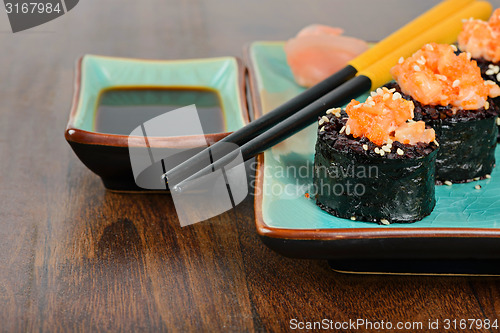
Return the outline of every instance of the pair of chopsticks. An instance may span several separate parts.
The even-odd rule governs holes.
[[[397,62],[400,57],[408,57],[427,43],[432,42],[449,44],[455,42],[462,27],[462,20],[470,17],[485,20],[491,15],[492,7],[488,2],[469,0],[445,0],[384,39],[372,48],[354,59],[343,69],[273,110],[267,113],[170,170],[164,176],[168,179],[184,180],[175,184],[171,190],[182,191],[184,185],[189,181],[207,174],[220,167],[225,166],[241,153],[245,161],[282,141],[314,122],[328,109],[341,106],[368,90],[377,88],[391,80],[390,70]],[[233,143],[241,148],[225,155],[208,166],[204,163],[206,155],[226,143]]]

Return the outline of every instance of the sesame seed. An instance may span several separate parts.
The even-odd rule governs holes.
[[[350,133],[350,126],[348,125],[346,125],[345,131],[346,135],[350,135],[351,131]]]
[[[494,74],[495,73],[496,74],[500,72],[500,67],[496,65],[493,67]]]
[[[500,73],[499,74],[498,73],[496,77],[497,81],[500,81]]]
[[[392,148],[392,144],[393,143],[389,142],[385,145],[389,148]]]
[[[388,87],[382,87],[382,89],[384,92],[388,92],[390,91],[386,88]]]
[[[488,101],[486,101],[484,107],[487,111],[488,110],[490,106]]]
[[[371,101],[367,103],[368,105],[373,107],[374,106],[376,105],[374,101]]]
[[[382,149],[380,149],[379,152],[380,155],[383,156],[385,155],[385,151]]]
[[[320,133],[325,131],[325,126],[322,126],[320,130]]]
[[[402,98],[402,95],[398,92],[397,92],[393,94],[392,99],[395,100]]]
[[[397,154],[401,156],[404,155],[404,151],[400,148],[397,149]]]
[[[457,47],[453,44],[450,45],[454,52],[455,50],[455,52],[458,51]]]
[[[370,94],[372,98],[373,97],[377,96],[377,93],[374,91],[373,90]]]
[[[402,64],[404,61],[404,57],[400,57],[398,61],[399,64]]]
[[[326,114],[331,114],[333,111],[333,109],[328,109],[326,112]]]
[[[324,120],[324,122],[329,123],[330,121],[328,117],[324,116],[322,116],[322,120]]]
[[[451,186],[452,184],[452,182],[448,180],[444,181],[444,184],[448,186]]]
[[[355,109],[362,107],[364,105],[361,103],[359,104],[358,104],[352,107]]]
[[[343,133],[346,127],[347,126],[343,126],[339,132],[341,135]]]
[[[484,85],[495,85],[496,83],[494,81],[490,80],[486,80],[484,83],[486,84]]]
[[[481,189],[482,188],[481,185],[476,185],[474,188],[477,190]]]
[[[470,52],[466,52],[466,57],[467,55],[468,60],[471,60],[471,56],[472,57]]]
[[[391,144],[392,147],[393,140],[389,138],[387,141],[388,144]]]
[[[486,174],[486,176],[484,176],[488,179],[491,179],[491,175],[490,174]]]
[[[445,75],[437,74],[436,73],[436,77],[440,80],[445,81],[447,81],[447,77]]]
[[[379,150],[380,151],[378,147],[377,146],[374,150],[375,153],[378,154],[379,154]]]
[[[323,125],[324,121],[325,122],[323,118],[321,118],[318,122],[318,123],[320,126]]]
[[[390,222],[386,219],[381,219],[380,222],[384,225],[390,225]]]
[[[497,118],[496,122],[499,127],[500,125],[500,118]]]
[[[392,151],[391,150],[390,148],[386,146],[382,146],[382,150],[388,153]]]
[[[434,140],[434,144],[435,143],[438,148],[439,146],[439,145],[438,141]]]
[[[356,220],[356,217],[354,216],[353,215],[350,219],[354,221]]]
[[[419,66],[418,65],[414,65],[413,69],[416,71],[420,71],[421,70]]]
[[[415,62],[417,62],[417,63],[421,65],[425,65],[426,61],[426,60],[423,56]]]
[[[329,110],[332,115],[333,113],[336,117],[340,117],[341,109],[339,108],[333,108]],[[328,115],[328,110],[327,113]]]
[[[434,49],[432,45],[431,44],[427,44],[426,47],[429,51],[434,51]]]
[[[377,88],[376,92],[378,95],[382,95],[383,94],[383,90],[381,88]]]
[[[489,63],[488,68],[492,68],[495,66],[492,64],[490,64]]]
[[[458,79],[454,81],[452,85],[453,88],[458,87],[460,83],[460,79],[459,81]]]
[[[494,75],[495,74],[493,70],[494,69],[489,69],[484,73],[487,75]]]
[[[480,177],[474,177],[473,180],[476,181],[480,180]]]
[[[369,150],[368,149],[368,145],[367,144],[363,144],[363,146],[362,146],[365,151]]]
[[[391,96],[389,93],[386,93],[383,95],[383,99],[384,101],[389,99]]]

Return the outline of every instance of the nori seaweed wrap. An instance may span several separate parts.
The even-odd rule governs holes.
[[[314,173],[314,194],[318,206],[335,216],[349,219],[387,224],[392,223],[408,223],[417,221],[430,214],[435,205],[435,164],[438,148],[435,142],[426,143],[408,144],[390,140],[388,144],[376,144],[364,136],[356,137],[346,131],[347,112],[338,110],[321,118],[316,146]]]
[[[477,110],[458,110],[454,113],[451,106],[429,105],[423,105],[412,97],[403,93],[397,83],[390,83],[385,87],[395,89],[402,94],[404,99],[412,100],[415,106],[415,120],[422,120],[435,130],[437,140],[440,146],[439,152],[436,159],[436,179],[437,185],[447,181],[454,183],[462,183],[484,178],[491,173],[495,165],[495,149],[497,144],[498,128],[496,124],[499,109],[490,97],[488,100],[489,104],[489,109],[482,108]]]
[[[481,71],[481,76],[486,80],[490,80],[498,84],[500,83],[500,63],[493,63],[488,61],[483,58],[475,59]],[[500,108],[500,97],[496,97],[492,99],[493,104]],[[500,127],[500,118],[497,118],[496,122],[498,127]],[[497,136],[497,141],[500,141],[500,131]]]

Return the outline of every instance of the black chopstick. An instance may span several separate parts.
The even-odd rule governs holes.
[[[227,165],[234,160],[237,155],[241,152],[243,160],[247,160],[296,133],[310,124],[317,120],[320,115],[324,114],[327,109],[343,105],[362,94],[370,90],[372,83],[370,78],[363,75],[359,75],[343,84],[321,97],[287,118],[280,117],[281,121],[267,131],[257,136],[240,146],[240,149],[235,150],[214,161],[211,165],[206,166],[194,174],[182,169],[172,178],[171,173],[167,171],[167,177],[174,179],[185,179],[171,187],[172,191],[182,192],[185,186],[192,180],[210,173],[214,170]],[[214,145],[208,148],[209,149],[214,149]]]
[[[332,75],[323,81],[310,88],[273,110],[256,119],[247,125],[225,137],[209,147],[212,150],[216,150],[225,143],[232,143],[239,146],[242,146],[266,131],[270,128],[284,119],[293,115],[299,111],[350,79],[356,75],[357,71],[353,66],[347,65],[346,67]],[[196,173],[203,167],[206,155],[206,151],[202,151],[167,172],[164,176],[173,179],[181,179],[183,175],[187,177]]]

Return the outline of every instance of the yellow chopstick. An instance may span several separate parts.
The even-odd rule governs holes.
[[[470,4],[461,10],[445,19],[445,20],[403,44],[402,46],[387,54],[381,59],[374,64],[359,72],[358,75],[363,75],[369,77],[372,83],[372,89],[380,86],[391,80],[390,70],[397,62],[400,57],[406,58],[426,44],[432,42],[449,44],[455,42],[458,35],[462,28],[462,20],[470,17],[484,20],[488,19],[492,11],[492,5],[485,1],[479,1]]]
[[[434,27],[467,6],[474,2],[474,0],[446,0],[437,5],[385,38],[370,49],[349,62],[349,65],[353,66],[358,71],[365,69],[387,55],[390,51],[397,49],[408,41],[413,40],[423,32]]]

